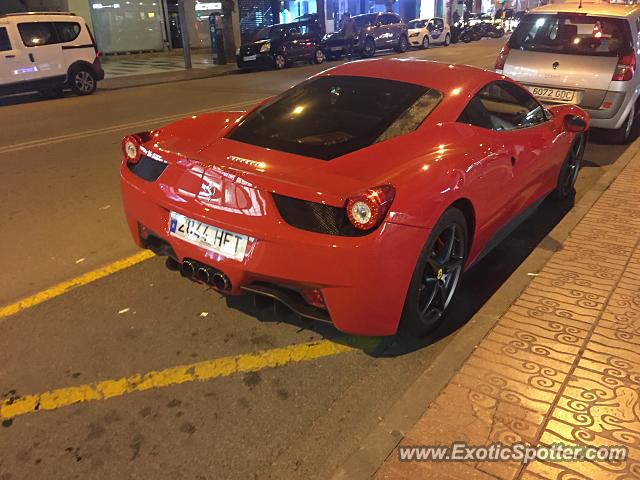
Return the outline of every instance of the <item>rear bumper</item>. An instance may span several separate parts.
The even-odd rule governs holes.
[[[625,91],[618,91],[587,89],[579,90],[580,100],[578,106],[587,112],[590,117],[590,126],[595,128],[612,129],[617,129],[622,125],[637,97],[636,91],[632,88]],[[536,87],[563,88],[556,85],[543,85],[539,84],[523,83],[524,87]],[[548,104],[557,104],[559,103],[544,102]]]
[[[320,288],[331,320],[336,328],[349,334],[370,335],[393,335],[397,329],[410,279],[420,251],[429,232],[425,229],[390,223],[385,223],[372,234],[362,237],[342,237],[309,232],[289,226],[278,218],[273,222],[277,227],[264,232],[254,231],[244,259],[240,261],[225,258],[205,249],[186,242],[167,233],[169,214],[172,210],[216,226],[240,233],[248,232],[242,225],[242,215],[238,215],[236,227],[223,221],[212,210],[205,219],[186,207],[174,203],[162,193],[170,188],[149,188],[152,184],[137,178],[124,165],[121,169],[121,186],[125,215],[134,240],[139,246],[145,247],[139,236],[139,224],[143,225],[169,245],[177,260],[193,259],[221,271],[229,277],[232,287],[231,294],[239,294],[247,287],[261,283],[299,287]],[[163,176],[155,183],[161,183]]]
[[[104,79],[105,75],[105,73],[100,60],[97,56],[92,65],[98,81],[100,81]]]
[[[245,57],[240,55],[236,56],[236,62],[239,68],[266,68],[273,67],[274,63],[274,57],[269,53],[257,53],[255,59],[251,60],[244,60]]]

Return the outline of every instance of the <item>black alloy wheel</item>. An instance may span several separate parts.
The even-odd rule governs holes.
[[[414,271],[405,302],[400,328],[414,336],[424,336],[436,328],[441,322],[458,286],[463,271],[467,253],[468,243],[468,236],[466,220],[461,211],[455,208],[449,208],[437,222],[428,239],[422,251]]]
[[[584,133],[578,133],[574,139],[570,147],[565,160],[560,171],[556,188],[553,193],[555,199],[561,201],[570,197],[574,194],[576,181],[582,164],[586,142],[586,137]]]

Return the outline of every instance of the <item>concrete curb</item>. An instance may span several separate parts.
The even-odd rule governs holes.
[[[467,323],[455,333],[455,337],[427,370],[425,370],[390,409],[377,425],[371,430],[358,449],[334,472],[332,479],[337,480],[367,479],[373,477],[385,460],[394,450],[409,429],[417,422],[480,342],[493,327],[500,317],[520,295],[530,282],[529,272],[537,272],[542,268],[579,222],[630,161],[640,150],[640,139],[637,139],[597,181],[582,197],[570,211],[537,246],[493,295]]]

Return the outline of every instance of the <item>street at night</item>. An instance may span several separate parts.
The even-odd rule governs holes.
[[[99,88],[94,95],[44,99],[37,93],[0,97],[1,231],[0,316],[0,480],[60,478],[223,479],[371,478],[377,471],[380,478],[557,478],[550,473],[489,470],[476,477],[454,469],[450,475],[400,477],[401,467],[382,464],[398,455],[393,451],[491,329],[543,269],[597,199],[640,148],[639,142],[616,146],[607,140],[607,130],[591,130],[575,190],[575,206],[546,199],[515,231],[465,273],[443,324],[421,339],[407,336],[369,337],[348,335],[327,324],[306,320],[279,303],[248,295],[226,298],[210,286],[184,279],[168,259],[139,248],[133,241],[123,211],[120,178],[123,136],[154,129],[179,119],[209,112],[246,110],[259,101],[277,95],[320,71],[342,64],[342,60],[272,71],[230,72],[220,76],[120,88]],[[506,39],[500,38],[375,56],[424,59],[491,69]],[[395,278],[377,278],[380,290]],[[638,467],[637,446],[629,454]],[[420,437],[421,445],[441,443]],[[630,247],[637,248],[637,238],[628,237]],[[628,295],[639,294],[633,281]],[[597,444],[612,444],[604,435]],[[636,233],[638,216],[631,216]],[[630,479],[640,474],[631,467]]]

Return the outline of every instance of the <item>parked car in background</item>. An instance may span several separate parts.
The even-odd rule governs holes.
[[[487,70],[415,59],[380,58],[372,61],[347,63],[319,74],[242,112],[214,112],[191,116],[151,132],[144,132],[124,137],[120,174],[124,209],[130,233],[139,246],[170,257],[183,276],[228,295],[252,294],[280,301],[305,318],[329,323],[345,333],[363,335],[393,335],[399,327],[421,336],[442,324],[464,272],[526,218],[550,194],[559,200],[571,198],[584,153],[588,116],[574,104],[546,108],[515,81]]]
[[[47,96],[55,96],[67,88],[79,95],[88,95],[94,92],[98,82],[104,78],[104,73],[95,41],[83,18],[69,13],[27,13],[0,15],[0,94],[10,94],[37,91]]]
[[[412,20],[407,23],[408,33],[408,37],[410,45],[426,49],[431,45],[438,44],[448,46],[451,42],[451,33],[449,25],[445,23],[443,19],[438,17],[427,19],[416,19]]]
[[[356,15],[352,18],[356,24],[357,33],[354,39],[353,47],[354,53],[366,58],[371,57],[379,50],[393,49],[400,53],[407,51],[409,44],[407,27],[398,15],[391,13],[373,13],[369,14]],[[339,58],[345,54],[345,42],[342,31],[326,34],[321,43],[324,52],[328,59]]]
[[[496,60],[495,70],[521,82],[541,101],[552,104],[577,104],[589,113],[592,126],[611,130],[609,138],[618,143],[627,143],[632,137],[634,124],[639,110],[640,77],[637,73],[638,53],[636,42],[639,35],[640,6],[619,4],[565,4],[549,4],[532,10],[525,15]]]
[[[243,44],[236,50],[236,59],[238,67],[242,69],[249,68],[269,68],[282,69],[297,61],[321,63],[325,61],[325,56],[320,46],[320,41],[322,36],[320,26],[314,18],[286,24],[278,24],[260,29],[254,36],[251,42]]]

